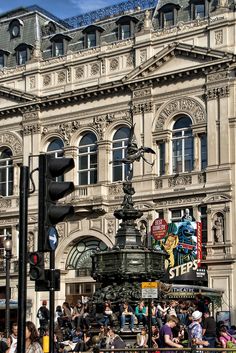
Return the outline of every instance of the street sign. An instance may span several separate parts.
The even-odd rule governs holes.
[[[168,229],[168,225],[166,221],[163,219],[158,218],[156,219],[155,219],[151,227],[151,233],[156,240],[159,240],[165,237]]]
[[[149,298],[154,299],[158,297],[158,290],[159,282],[142,282],[141,285],[142,293],[142,297],[143,299],[147,299]]]
[[[48,237],[50,248],[54,251],[56,248],[58,244],[58,233],[56,228],[54,227],[50,227],[48,231]]]

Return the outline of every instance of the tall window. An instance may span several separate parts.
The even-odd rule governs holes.
[[[186,117],[182,117],[176,121],[173,127],[172,142],[172,171],[174,174],[179,173],[192,171],[193,167],[193,139],[191,125],[192,123],[190,118]]]
[[[113,138],[112,149],[112,161],[115,162],[116,160],[120,160],[125,157],[125,154],[130,133],[130,129],[128,127],[124,127],[119,129],[118,129]],[[117,181],[124,180],[128,174],[128,165],[120,162],[116,162],[118,163],[113,163],[113,176],[112,178],[113,182]]]
[[[201,138],[201,170],[202,170],[206,169],[207,165],[207,136],[206,134],[202,134],[200,140]]]
[[[26,48],[24,49],[19,50],[18,55],[18,65],[22,65],[26,63],[27,61],[27,50]]]
[[[55,42],[55,56],[59,56],[64,55],[64,48],[63,41],[57,41],[59,42]]]
[[[96,184],[97,182],[97,141],[96,136],[92,133],[86,133],[88,134],[84,135],[80,142],[79,147],[78,159],[79,171],[79,185],[85,185]]]
[[[195,19],[199,18],[203,18],[205,15],[205,5],[203,4],[195,4],[194,9],[194,17]]]
[[[63,153],[64,144],[62,140],[58,138],[53,140],[52,140],[48,146],[47,151],[49,154],[53,154],[55,158],[58,158],[63,157],[64,151]],[[55,179],[58,181],[64,181],[64,175],[62,175]]]
[[[1,152],[0,159],[0,195],[5,196],[9,196],[13,194],[13,167],[12,156],[12,152],[8,147]]]
[[[159,175],[164,175],[165,173],[165,143],[163,142],[159,144]]]
[[[88,33],[87,36],[87,47],[90,48],[95,47],[96,45],[96,32],[92,32],[94,33]]]
[[[167,11],[169,12],[164,12],[163,16],[164,18],[164,27],[169,27],[174,25],[174,12],[172,11]]]
[[[124,39],[130,38],[131,34],[130,28],[130,24],[122,24],[121,27],[121,37],[122,41]]]
[[[0,68],[3,68],[5,65],[4,58],[4,54],[0,54]]]

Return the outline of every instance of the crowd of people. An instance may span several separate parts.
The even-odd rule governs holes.
[[[207,347],[212,348],[218,347],[223,349],[228,348],[236,348],[236,327],[227,327],[224,322],[216,322],[209,309],[209,301],[197,295],[195,301],[173,300],[166,302],[151,302],[151,314],[149,318],[149,308],[143,299],[134,305],[125,301],[119,304],[106,301],[100,306],[96,305],[89,301],[84,303],[80,300],[73,307],[66,302],[56,307],[55,316],[55,353],[63,353],[68,351],[68,344],[71,351],[77,353],[90,351],[95,347],[100,350],[118,348],[130,348],[131,343],[125,341],[126,334],[130,333],[134,339],[131,347],[144,348],[151,346],[156,353],[162,348],[181,348],[193,346],[197,348]],[[48,328],[50,317],[47,302],[43,301],[37,313],[40,325],[37,331],[35,324],[29,321],[26,324],[26,353],[42,353],[42,337],[49,334]],[[3,336],[0,342],[0,353],[15,353],[17,342],[17,324],[12,324],[12,334],[6,340]]]

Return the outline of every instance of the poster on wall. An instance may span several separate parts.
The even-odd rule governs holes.
[[[197,221],[183,218],[180,222],[175,222],[169,223],[167,227],[161,227],[166,231],[159,231],[157,238],[156,233],[156,226],[166,224],[165,220],[156,219],[153,223],[151,230],[153,236],[153,247],[158,250],[165,250],[168,255],[166,262],[166,267],[168,274],[168,279],[172,281],[187,280],[193,281],[199,279],[204,280],[205,273],[203,273],[203,270],[199,271],[202,257],[202,233],[201,222],[195,222]],[[199,272],[202,275],[199,277]],[[153,228],[155,232],[152,232]]]

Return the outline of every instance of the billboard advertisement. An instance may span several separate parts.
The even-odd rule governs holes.
[[[158,250],[165,250],[168,255],[166,262],[166,269],[168,273],[168,279],[174,282],[181,280],[191,281],[204,278],[200,267],[202,256],[202,235],[201,222],[197,222],[193,220],[182,219],[180,222],[174,222],[167,224],[164,220],[156,219],[153,223],[151,230],[152,236],[153,247]]]

